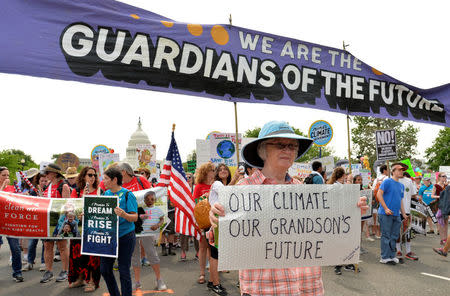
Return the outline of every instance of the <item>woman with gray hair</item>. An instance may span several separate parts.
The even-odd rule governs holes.
[[[122,173],[123,179],[123,183],[122,187],[123,187],[133,192],[146,189],[152,188],[151,184],[145,177],[137,175],[134,174],[134,171],[130,164],[129,164],[125,162],[121,162],[118,166]]]
[[[296,134],[292,128],[285,122],[273,121],[265,124],[262,128],[257,139],[243,147],[242,154],[244,161],[254,167],[260,168],[249,177],[242,180],[238,185],[283,184],[300,184],[298,180],[291,178],[287,172],[295,160],[299,159],[303,154],[307,152],[314,141]],[[324,293],[321,270],[320,266],[308,267],[239,270],[240,286],[242,295],[250,295],[254,296],[261,295],[323,295]],[[225,216],[224,208],[220,203],[216,203],[211,208],[210,219],[212,225],[217,228],[218,218],[214,215]],[[358,203],[359,207],[367,209],[364,198]]]

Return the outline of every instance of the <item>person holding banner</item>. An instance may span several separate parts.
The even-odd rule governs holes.
[[[239,185],[278,184],[299,184],[298,180],[294,179],[287,174],[289,167],[299,158],[308,151],[314,140],[296,134],[292,128],[286,122],[278,121],[272,121],[265,124],[262,128],[257,139],[249,143],[243,147],[242,154],[244,161],[254,167],[262,169],[254,172],[251,176],[240,181]],[[271,269],[252,269],[239,271],[241,294],[254,296],[263,295],[324,295],[321,268],[317,267],[279,268]],[[218,218],[214,215],[225,216],[224,207],[219,203],[215,203],[210,212],[210,218],[212,226],[217,228]],[[358,203],[359,208],[366,209],[364,196]]]
[[[405,188],[403,184],[399,182],[399,179],[403,178],[403,172],[407,170],[408,166],[401,163],[396,163],[392,165],[392,178],[387,178],[380,186],[377,195],[380,205],[378,212],[378,217],[381,229],[381,256],[380,263],[394,265],[400,262],[398,258],[396,258],[396,242],[400,234],[400,228],[402,221],[400,213],[404,219],[408,219],[407,215],[406,215],[403,202]]]
[[[122,173],[120,169],[114,167],[105,171],[104,176],[104,185],[107,190],[104,194],[106,196],[119,196],[119,206],[114,209],[115,214],[119,217],[119,235],[118,258],[118,263],[122,294],[120,293],[113,271],[113,267],[115,258],[105,257],[101,257],[100,271],[107,285],[108,290],[111,296],[132,296],[132,284],[130,271],[132,254],[136,245],[135,226],[133,222],[137,221],[138,216],[137,211],[138,206],[136,198],[132,192],[122,187]]]
[[[58,165],[51,163],[45,168],[44,172],[49,182],[48,186],[44,190],[43,196],[50,198],[69,198],[71,192],[70,188],[65,179],[61,169]],[[45,240],[44,243],[44,255],[46,270],[39,283],[46,283],[53,279],[53,274],[52,270],[53,266],[54,250],[54,246],[55,240]],[[67,246],[67,239],[56,240],[57,246],[59,250],[62,263],[62,269],[55,281],[60,282],[67,280],[69,260],[69,252]]]
[[[70,244],[69,271],[68,278],[70,288],[82,287],[86,282],[87,284],[84,290],[86,292],[93,292],[98,288],[101,276],[100,271],[100,257],[89,255],[81,255],[81,240],[77,239],[71,239]],[[71,198],[90,198],[84,196],[89,195],[99,195],[99,185],[97,171],[92,167],[84,167],[81,171],[76,181],[76,189],[72,191]]]
[[[12,258],[12,267],[13,271],[12,275],[13,279],[17,282],[23,282],[24,280],[22,273],[22,259],[21,261],[22,253],[20,247],[19,239],[7,237],[8,245],[9,245]],[[10,183],[9,175],[9,171],[7,167],[0,167],[0,191],[11,192],[15,192],[14,186],[9,185]],[[3,242],[1,235],[0,237],[0,248]]]

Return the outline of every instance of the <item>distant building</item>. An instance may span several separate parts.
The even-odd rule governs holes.
[[[135,169],[138,167],[138,163],[136,145],[141,144],[151,144],[151,143],[146,133],[142,130],[142,126],[140,118],[139,118],[137,130],[132,134],[129,141],[128,142],[128,146],[126,150],[126,158],[122,161],[124,161],[128,163]]]
[[[92,162],[90,158],[79,158],[79,165],[82,167],[88,167],[92,166]]]

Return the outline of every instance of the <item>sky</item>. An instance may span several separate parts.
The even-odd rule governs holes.
[[[81,158],[88,158],[94,145],[103,144],[112,148],[124,158],[129,138],[137,127],[138,117],[142,118],[142,126],[152,143],[157,145],[157,159],[164,159],[169,146],[172,123],[176,124],[175,135],[183,162],[195,147],[197,139],[204,139],[210,131],[235,132],[234,103],[191,96],[80,83],[0,73],[0,82],[2,119],[0,149],[20,149],[31,156],[35,162],[48,161],[54,153],[72,152]],[[343,40],[348,45],[347,50],[367,64],[401,81],[420,88],[430,88],[450,83],[450,40],[447,36],[450,25],[448,14],[450,5],[443,1],[308,1],[234,1],[208,1],[204,0],[178,1],[127,0],[122,2],[143,8],[180,22],[207,24],[227,24],[231,13],[233,25],[342,49]],[[258,127],[271,120],[284,120],[306,133],[310,125],[317,120],[326,120],[333,126],[334,136],[329,145],[338,157],[345,157],[347,153],[347,138],[346,115],[306,108],[256,104],[237,103],[239,132]],[[419,128],[418,157],[422,157],[425,149],[430,146],[442,127],[436,125],[411,123]]]

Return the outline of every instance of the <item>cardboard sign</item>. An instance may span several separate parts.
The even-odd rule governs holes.
[[[110,153],[106,154],[107,153],[102,153],[98,155],[99,175],[99,180],[102,181],[103,179],[104,173],[108,167],[108,166],[112,164],[120,161],[120,157],[119,154],[114,153]]]
[[[337,265],[350,264],[358,262],[359,258],[361,218],[361,211],[356,205],[360,196],[359,185],[349,185],[336,184],[332,185],[271,185],[227,186],[220,189],[219,194],[219,201],[224,206],[226,215],[219,218],[219,270],[225,270],[290,267]]]
[[[290,176],[299,176],[300,178],[304,178],[308,177],[311,173],[312,171],[311,164],[307,163],[295,163],[295,161],[289,169],[288,172]]]
[[[388,160],[397,159],[396,142],[396,135],[395,130],[377,130],[375,133],[376,138],[377,156],[377,160]]]
[[[230,133],[212,133],[210,136],[210,150],[211,156],[210,158],[211,162],[218,164],[219,163],[224,163],[230,167],[237,167],[236,140],[236,134]],[[242,138],[241,134],[237,134],[240,146],[242,143]]]
[[[119,228],[118,217],[114,211],[118,204],[118,197],[94,196],[86,196],[84,200],[83,232],[81,246],[81,255],[91,255],[117,258],[118,254],[118,226]]]
[[[373,212],[372,204],[372,200],[373,194],[372,190],[366,189],[368,190],[361,190],[360,193],[360,197],[364,196],[368,199],[366,199],[367,205],[369,208],[361,218],[361,220],[367,220],[371,218],[372,218],[372,210]]]

